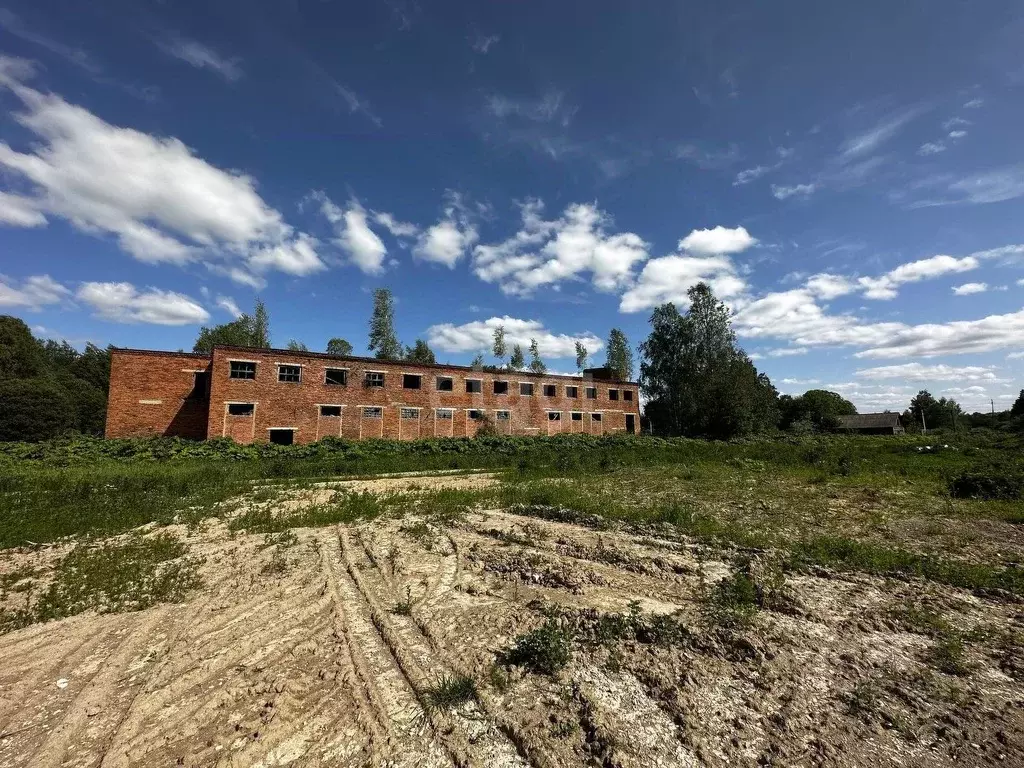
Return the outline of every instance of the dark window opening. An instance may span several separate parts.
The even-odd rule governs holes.
[[[252,416],[254,413],[255,404],[231,403],[228,406],[228,414],[235,416]]]
[[[510,421],[510,411],[496,411],[496,421]]]
[[[366,387],[383,387],[385,382],[385,375],[381,372],[366,372],[364,381]]]
[[[454,413],[452,409],[436,409],[436,418],[444,420],[449,420],[453,419]]]
[[[270,443],[280,445],[292,445],[294,441],[294,430],[290,429],[271,429],[269,432],[269,437]]]
[[[630,390],[623,390],[623,400],[630,403],[633,399],[633,392]]]
[[[475,394],[482,393],[482,381],[478,380],[466,379],[466,392]]]
[[[493,388],[494,394],[508,394],[508,381],[493,381]]]
[[[533,387],[535,386],[531,383],[520,382],[520,396],[533,396]]]
[[[294,365],[280,365],[278,368],[278,378],[280,383],[299,383],[301,380],[301,367]]]
[[[467,413],[469,419],[474,420],[481,420],[483,417],[483,411],[477,410],[469,410]]]
[[[250,362],[230,361],[229,379],[245,379],[250,380],[255,379],[256,373],[256,363]]]
[[[382,409],[379,407],[366,407],[362,409],[362,414],[364,418],[369,418],[373,419],[382,418]]]
[[[200,371],[194,373],[194,377],[193,388],[187,397],[191,400],[204,400],[209,398],[209,388],[210,376],[209,371]]]
[[[544,384],[543,387],[543,395],[546,397],[555,397],[557,389],[556,385],[550,384]]]
[[[582,421],[583,414],[579,412],[573,412],[571,415],[571,420],[574,421]]]
[[[408,389],[415,389],[417,390],[421,388],[421,376],[419,375],[403,374],[403,388]]]
[[[413,408],[400,408],[400,418],[405,419],[419,419],[419,409]]]
[[[596,387],[587,387],[585,390],[587,400],[588,399],[597,399],[597,391]]]
[[[548,421],[560,421],[561,416],[560,412],[548,412]]]
[[[328,368],[325,372],[325,385],[347,386],[348,372],[346,369],[334,369]]]
[[[619,391],[615,389],[610,389],[608,393],[609,399],[611,401],[619,401]]]
[[[334,406],[322,405],[320,408],[320,416],[325,417],[340,417],[342,414],[342,410],[341,406]]]
[[[574,399],[579,397],[579,388],[575,386],[566,386],[566,397],[569,398],[574,398]]]
[[[602,414],[600,413],[592,413],[591,416],[591,420],[594,422],[598,422],[602,421]]]
[[[444,391],[449,392],[453,391],[453,379],[449,377],[437,377],[436,382],[436,387],[437,391]]]

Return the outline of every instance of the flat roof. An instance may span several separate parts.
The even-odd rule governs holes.
[[[212,353],[180,352],[113,347],[111,351],[156,356],[186,356],[211,360],[215,352],[236,352],[241,354],[284,355],[295,357],[340,362],[353,362],[362,364],[424,369],[438,371],[453,371],[480,374],[526,376],[538,379],[559,379],[584,382],[600,382],[638,386],[637,382],[612,379],[586,378],[581,374],[540,374],[525,370],[490,370],[450,364],[437,364],[421,363],[404,360],[386,360],[370,357],[333,355],[329,353],[270,348],[246,347],[215,345]]]

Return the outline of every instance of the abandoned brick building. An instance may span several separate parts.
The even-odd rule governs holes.
[[[609,368],[586,369],[581,376],[547,375],[513,371],[482,371],[460,366],[418,364],[307,352],[218,346],[209,354],[118,349],[112,351],[106,437],[126,437],[162,435],[199,439],[230,437],[239,442],[309,443],[325,437],[406,439],[473,436],[486,418],[503,435],[550,435],[564,432],[598,434],[639,430],[638,384],[615,380]]]

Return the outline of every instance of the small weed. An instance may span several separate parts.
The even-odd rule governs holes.
[[[951,635],[938,640],[931,650],[928,657],[929,663],[940,671],[950,675],[963,676],[969,674],[970,668],[965,659],[965,650],[963,640],[959,635]]]
[[[571,657],[570,636],[553,620],[549,619],[544,625],[533,631],[517,637],[512,647],[503,653],[503,663],[521,666],[539,674],[553,675],[567,664]]]
[[[748,627],[753,621],[759,606],[758,586],[746,570],[739,569],[723,579],[706,591],[701,602],[705,619],[710,624],[735,629]]]
[[[411,596],[411,588],[407,586],[405,598],[396,602],[391,611],[394,615],[408,616],[412,615],[413,602]]]
[[[276,546],[280,550],[286,549],[296,545],[298,542],[298,536],[290,529],[277,534],[269,534],[265,535],[262,549],[272,546]]]
[[[496,690],[500,692],[505,692],[510,688],[512,681],[510,676],[507,671],[497,664],[492,664],[489,670],[488,677],[490,685]]]
[[[478,697],[477,685],[474,679],[467,675],[459,673],[448,675],[440,675],[432,686],[423,690],[420,694],[420,702],[425,712],[446,711],[452,709],[470,701],[476,701]]]
[[[869,680],[863,680],[856,683],[846,700],[849,713],[866,722],[879,710],[880,693],[876,683]]]

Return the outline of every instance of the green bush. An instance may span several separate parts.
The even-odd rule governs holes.
[[[0,381],[0,441],[37,441],[49,439],[59,435],[74,427],[77,415],[64,389],[52,380],[36,378]]]
[[[1024,499],[1024,469],[1017,467],[1008,467],[992,466],[984,468],[963,471],[950,481],[949,492],[955,498],[1013,501]]]
[[[549,619],[544,625],[537,629],[518,637],[513,646],[504,653],[503,658],[504,663],[524,667],[540,674],[553,675],[567,664],[571,657],[570,639],[568,633],[559,627],[554,620]]]

